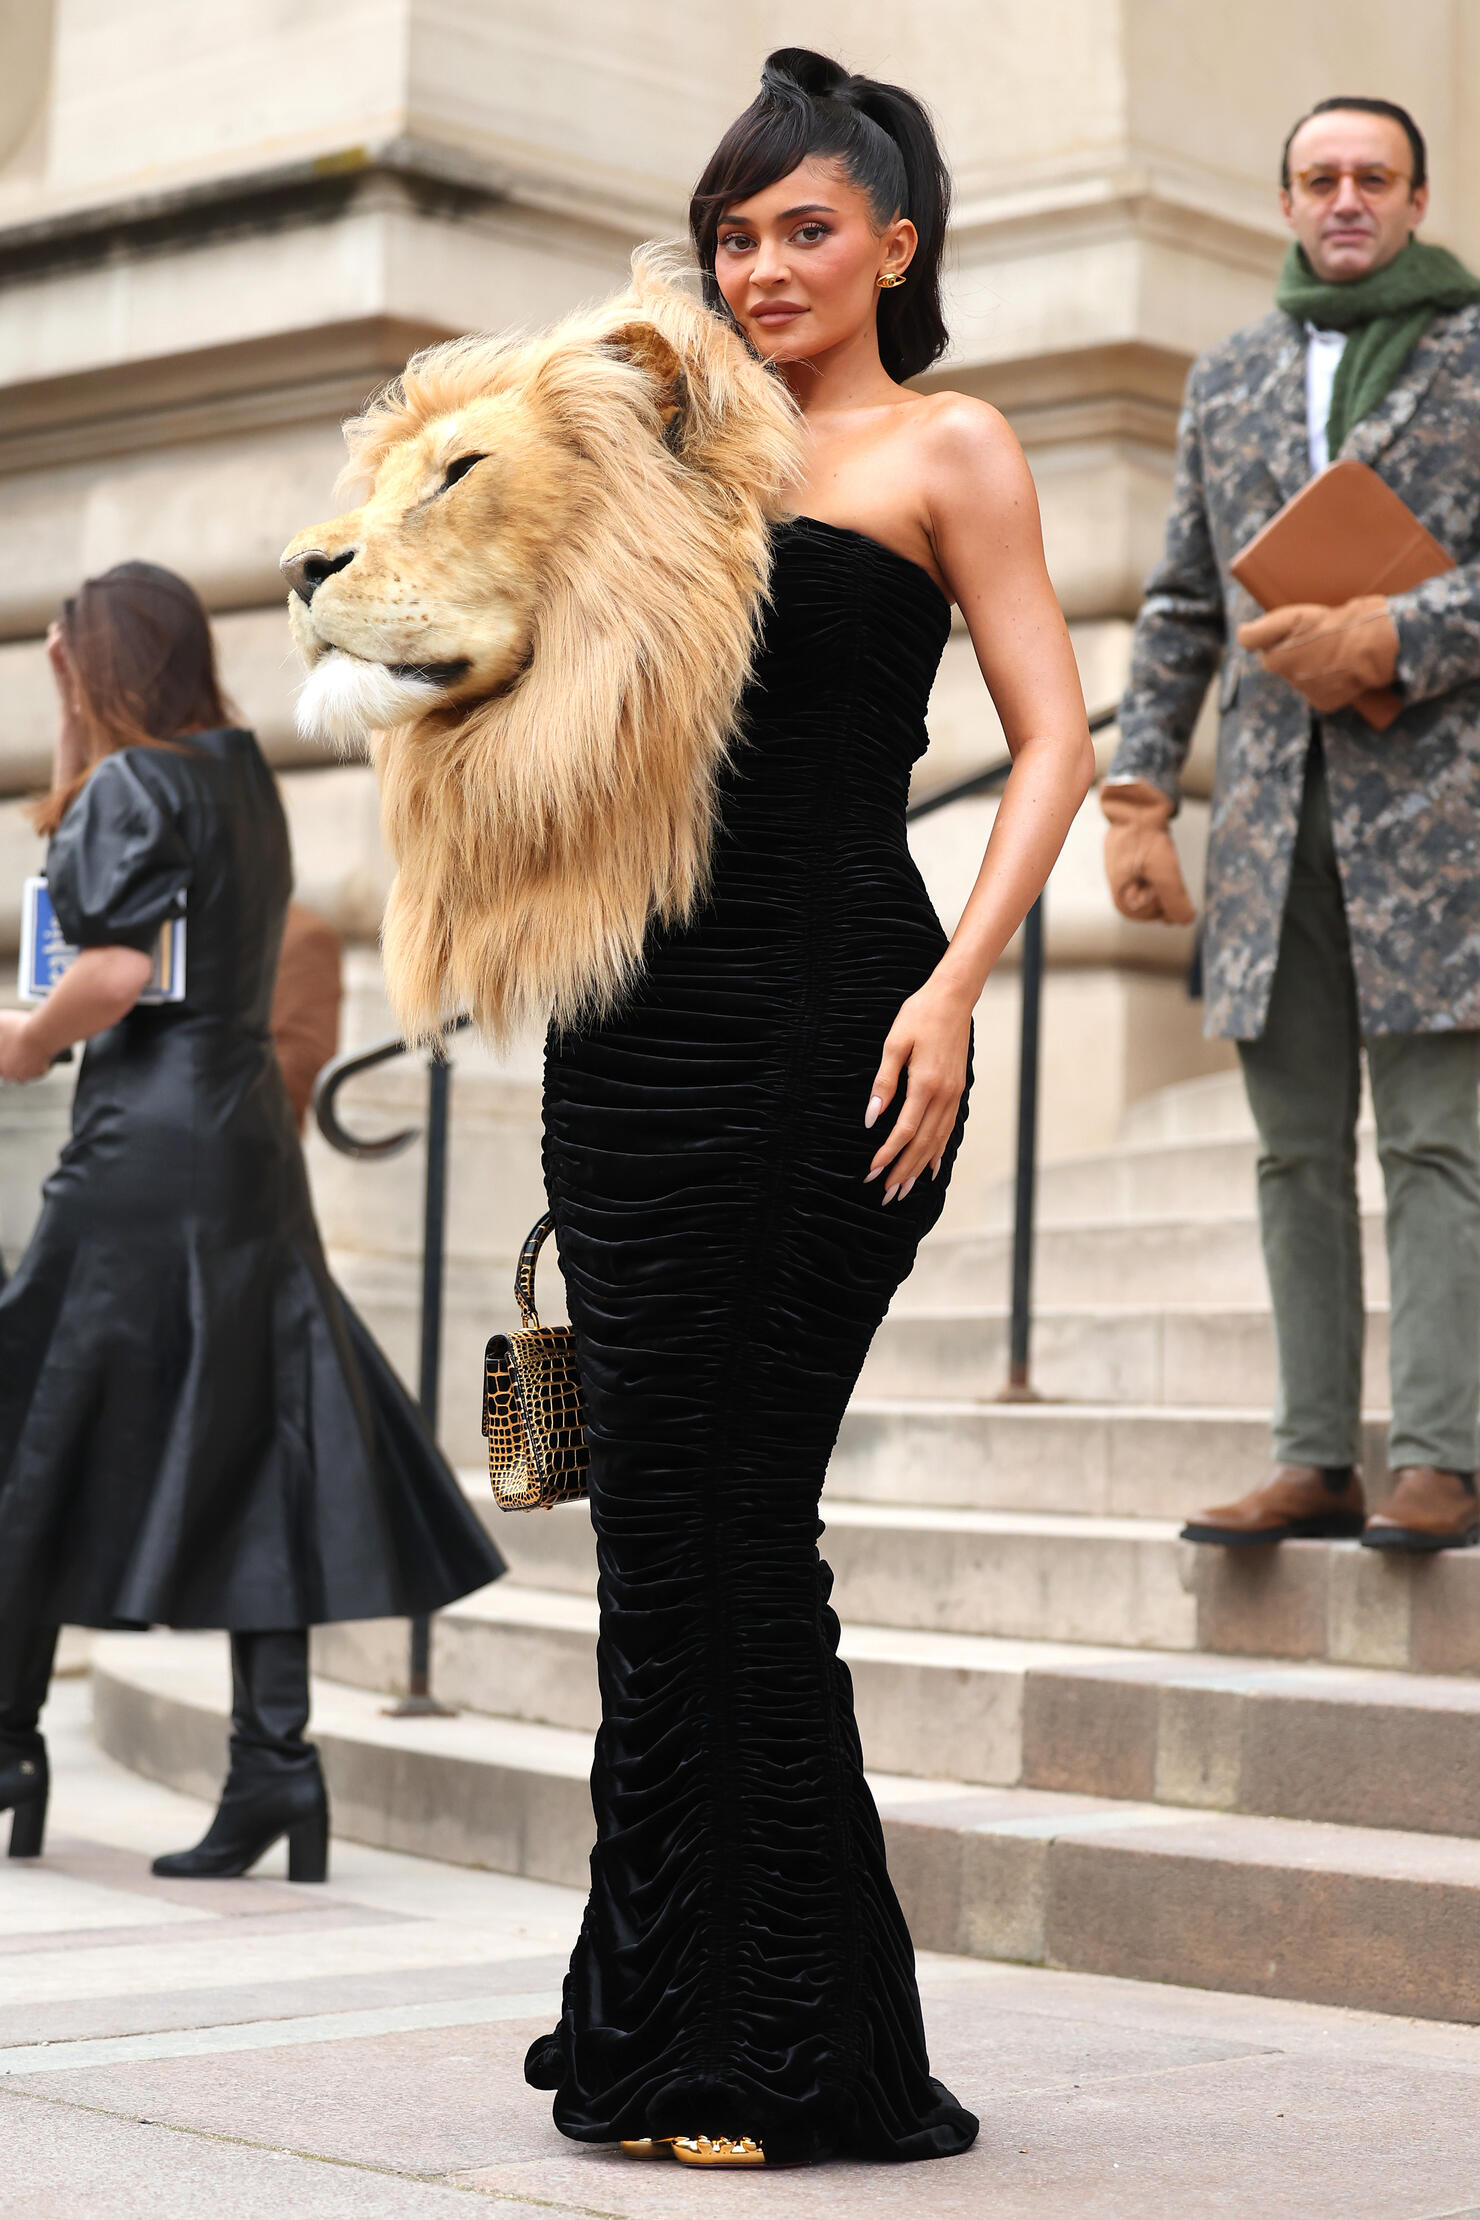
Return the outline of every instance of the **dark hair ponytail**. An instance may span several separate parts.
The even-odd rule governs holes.
[[[810,158],[836,160],[867,198],[881,227],[897,216],[909,217],[919,236],[905,285],[879,295],[878,328],[881,360],[889,375],[900,380],[921,372],[941,355],[948,337],[940,305],[940,272],[950,201],[950,181],[929,115],[919,99],[900,87],[851,74],[834,61],[802,47],[772,52],[763,67],[761,93],[727,130],[696,186],[690,205],[690,225],[709,306],[726,312],[715,272],[717,232],[725,208],[771,186]]]

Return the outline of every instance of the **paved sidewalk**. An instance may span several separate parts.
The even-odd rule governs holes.
[[[16,2220],[471,2220],[482,2208],[514,2220],[661,2220],[711,2212],[930,2220],[1480,2220],[1480,2031],[947,1958],[922,1960],[922,1990],[936,2069],[983,2118],[979,2145],[961,2161],[902,2169],[835,2168],[719,2178],[567,2144],[550,2127],[548,2098],[524,2087],[519,2065],[529,2038],[549,2024],[580,1905],[569,1891],[336,1843],[328,1888],[289,1888],[279,1855],[246,1883],[155,1883],[147,1855],[194,1839],[205,1810],[114,1767],[89,1742],[85,1683],[59,1683],[46,1720],[58,1774],[50,1855],[37,1867],[0,1863],[0,2215]]]

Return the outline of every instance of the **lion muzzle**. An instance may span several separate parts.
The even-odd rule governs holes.
[[[334,551],[308,533],[291,543],[280,560],[280,569],[290,589],[289,626],[307,672],[294,712],[300,737],[342,751],[357,751],[371,733],[413,722],[454,693],[468,675],[472,664],[467,656],[412,655],[402,660],[357,652],[334,636],[345,627],[346,611],[339,598],[326,615],[312,607],[319,590],[348,571],[362,550],[357,543]]]
[[[306,604],[311,604],[315,591],[328,578],[347,568],[354,561],[356,550],[351,548],[332,556],[315,547],[295,552],[291,545],[281,559],[279,566],[292,592]]]
[[[315,661],[306,676],[295,707],[295,721],[300,738],[344,751],[358,749],[372,732],[391,730],[415,721],[445,698],[449,685],[466,672],[466,663],[446,666],[400,666],[369,662],[332,646]]]

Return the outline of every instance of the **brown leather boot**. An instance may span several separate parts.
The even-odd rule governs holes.
[[[1232,1504],[1210,1508],[1195,1515],[1182,1529],[1182,1539],[1226,1546],[1267,1545],[1294,1538],[1348,1538],[1362,1535],[1365,1522],[1365,1504],[1360,1476],[1354,1467],[1323,1468],[1311,1465],[1279,1465],[1262,1485]]]
[[[1365,1546],[1399,1551],[1428,1553],[1480,1543],[1480,1505],[1474,1475],[1425,1466],[1409,1466],[1396,1471],[1394,1492],[1382,1511],[1369,1518],[1362,1539]]]

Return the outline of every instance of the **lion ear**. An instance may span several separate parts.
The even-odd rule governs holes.
[[[687,374],[678,350],[651,322],[635,321],[609,334],[606,344],[612,352],[644,371],[653,382],[664,444],[675,454],[682,454],[690,410],[690,394]]]

